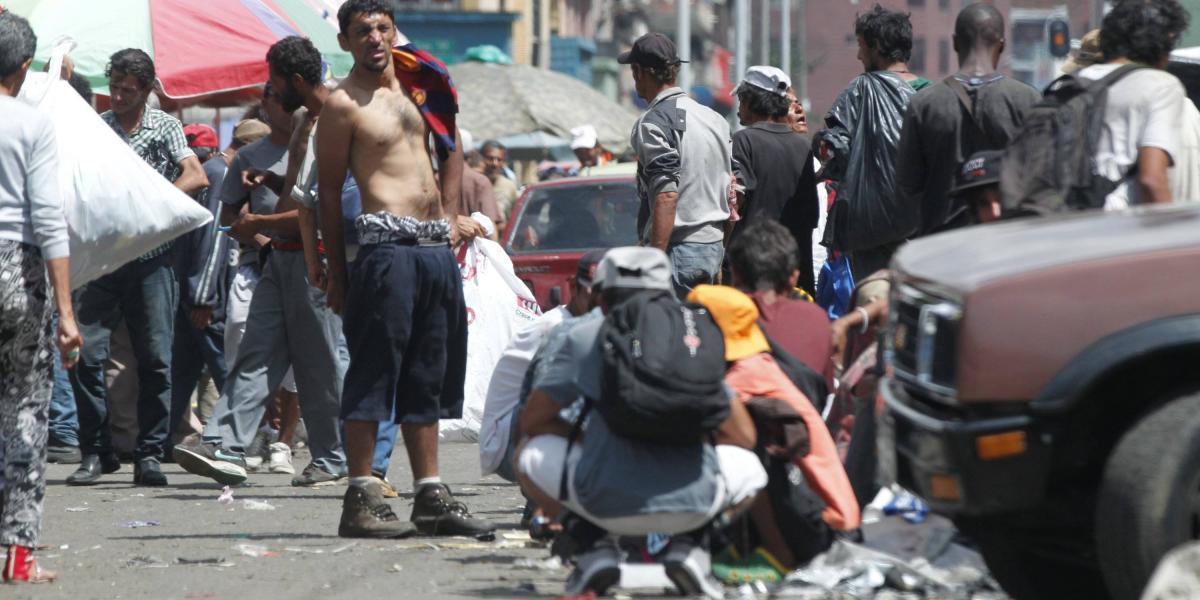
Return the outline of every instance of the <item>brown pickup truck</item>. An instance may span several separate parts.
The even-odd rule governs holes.
[[[1093,213],[981,226],[915,241],[902,248],[895,258],[887,340],[887,376],[880,387],[884,405],[878,442],[881,471],[921,496],[974,540],[999,583],[1016,598],[1137,598],[1161,556],[1178,544],[1200,537],[1200,205],[1142,209],[1124,213]]]

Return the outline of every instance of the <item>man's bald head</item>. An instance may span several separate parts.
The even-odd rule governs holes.
[[[955,43],[956,49],[961,55],[975,48],[982,47],[990,48],[1002,44],[1004,40],[1005,25],[1003,17],[997,9],[990,4],[980,2],[968,6],[959,13],[955,25]]]

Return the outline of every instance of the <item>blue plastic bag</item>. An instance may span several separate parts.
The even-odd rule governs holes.
[[[830,320],[836,320],[848,312],[855,286],[855,281],[848,256],[839,253],[827,259],[823,265],[818,279],[816,303],[825,309]]]

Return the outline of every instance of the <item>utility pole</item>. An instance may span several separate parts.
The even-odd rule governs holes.
[[[734,81],[740,81],[748,67],[749,37],[749,22],[751,17],[750,0],[735,0],[734,8],[735,12],[734,18],[735,28],[735,68]]]
[[[791,22],[792,18],[791,5],[791,0],[780,0],[781,4],[780,40],[781,50],[781,61],[780,68],[790,77],[792,77],[791,66]]]
[[[770,55],[770,48],[771,44],[770,39],[771,29],[770,0],[759,0],[760,16],[760,36],[759,40],[760,44],[759,51],[758,64],[765,65],[771,64]]]
[[[691,60],[691,21],[690,0],[676,0],[677,17],[676,40],[677,49],[680,59],[685,62],[680,67],[679,79],[678,83],[685,92],[690,92],[692,85],[692,74],[689,61]]]
[[[796,39],[796,44],[799,49],[798,75],[795,79],[794,91],[801,102],[805,102],[808,98],[807,89],[807,75],[808,71],[807,50],[807,0],[797,0],[797,12],[799,16],[799,24]]]

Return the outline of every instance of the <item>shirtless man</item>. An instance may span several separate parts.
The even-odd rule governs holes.
[[[493,529],[486,523],[473,518],[438,477],[438,419],[461,417],[464,391],[467,327],[460,272],[449,244],[461,237],[449,220],[457,214],[463,166],[461,148],[457,147],[442,160],[437,178],[429,148],[430,131],[416,103],[426,101],[425,92],[405,90],[395,74],[392,49],[398,36],[390,10],[379,0],[349,0],[339,9],[340,45],[356,59],[351,75],[327,98],[316,131],[320,226],[328,258],[326,292],[330,307],[343,315],[350,358],[342,399],[351,481],[344,500],[338,535],[346,537],[402,537],[418,532],[428,535],[473,535]],[[382,482],[370,474],[379,422],[391,419],[400,424],[414,478],[415,499],[409,523],[399,520],[384,499]],[[359,184],[363,212],[355,222],[360,246],[349,277],[346,265],[341,195],[347,169]],[[472,227],[462,238],[479,233]]]

